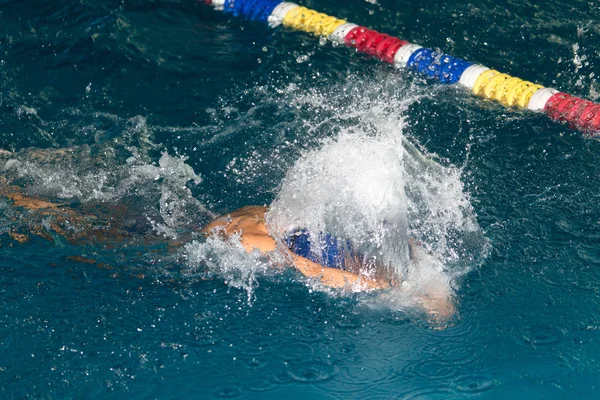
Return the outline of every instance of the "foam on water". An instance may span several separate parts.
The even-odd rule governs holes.
[[[180,228],[197,228],[215,216],[197,199],[193,197],[187,184],[199,185],[203,179],[186,163],[187,157],[170,156],[167,151],[163,151],[157,162],[153,162],[148,149],[160,149],[154,144],[143,117],[135,117],[125,123],[127,127],[119,136],[108,142],[57,149],[42,149],[28,148],[15,153],[0,153],[0,171],[7,184],[17,185],[30,196],[70,203],[94,203],[125,204],[132,209],[137,209],[140,217],[148,220],[157,233],[174,238]]]

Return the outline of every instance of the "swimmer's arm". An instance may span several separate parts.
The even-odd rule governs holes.
[[[30,197],[23,194],[21,188],[9,184],[4,177],[0,176],[0,196],[5,197],[12,201],[15,207],[21,207],[30,210],[55,209],[66,205],[69,203],[55,203],[42,199]],[[8,153],[1,149],[0,150],[0,155],[3,153]]]
[[[380,283],[367,277],[335,268],[326,267],[311,261],[305,258],[289,252],[289,256],[291,257],[296,268],[303,274],[308,277],[318,277],[323,284],[335,288],[342,288],[347,286],[351,286],[357,283],[364,285],[369,289],[382,289],[388,287],[384,283]]]
[[[69,203],[55,203],[44,200],[26,196],[21,193],[17,188],[13,187],[6,188],[0,188],[0,195],[6,197],[12,201],[15,207],[22,207],[29,210],[54,209],[66,206]]]

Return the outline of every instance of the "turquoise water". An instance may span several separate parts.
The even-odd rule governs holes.
[[[53,240],[33,235],[25,245],[10,239],[8,231],[22,232],[37,221],[4,198],[0,199],[0,392],[2,398],[321,398],[524,398],[596,398],[600,389],[600,321],[599,152],[598,142],[542,116],[508,109],[473,97],[457,87],[443,87],[303,34],[229,17],[193,1],[65,1],[44,2],[0,0],[0,148],[17,152],[16,160],[2,174],[31,194],[67,202],[83,212],[114,209],[127,236],[73,243],[55,234]],[[600,88],[595,75],[600,62],[600,7],[593,1],[499,2],[318,1],[305,2],[309,7],[585,98],[598,100]],[[318,228],[337,222],[350,236],[373,231],[381,217],[407,224],[443,272],[437,283],[450,282],[456,311],[450,321],[433,321],[414,300],[410,293],[358,294],[329,291],[290,270],[271,269],[265,259],[219,243],[205,243],[193,233],[213,216],[247,205],[273,203],[288,214]],[[77,149],[72,156],[39,161],[26,152],[28,147]],[[94,264],[79,262],[72,255],[97,260]],[[415,285],[425,285],[432,277],[415,278]],[[309,209],[292,201],[299,194]]]

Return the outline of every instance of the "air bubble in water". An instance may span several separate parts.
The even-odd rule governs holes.
[[[296,60],[297,63],[302,63],[306,62],[309,58],[309,56],[307,55],[301,55],[297,57]]]

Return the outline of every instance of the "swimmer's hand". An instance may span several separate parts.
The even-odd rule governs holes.
[[[441,298],[437,297],[422,297],[422,303],[428,314],[436,320],[446,320],[454,314],[455,310],[454,306],[449,298],[445,297]]]
[[[377,281],[364,276],[335,268],[329,268],[311,261],[305,258],[289,252],[288,254],[292,259],[295,267],[303,274],[308,277],[318,277],[324,285],[334,288],[345,288],[347,287],[359,290],[364,290],[383,289],[389,287],[386,283]]]

